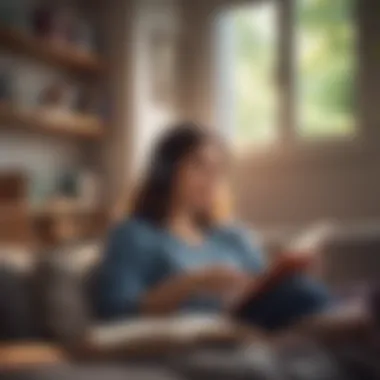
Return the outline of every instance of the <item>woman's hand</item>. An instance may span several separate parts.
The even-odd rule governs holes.
[[[236,269],[226,266],[215,266],[213,267],[207,268],[194,273],[193,276],[194,282],[198,292],[212,293],[220,295],[228,294],[244,287],[250,282],[252,281],[252,277]]]
[[[292,269],[296,271],[310,271],[316,274],[320,273],[322,270],[322,263],[320,253],[321,246],[333,236],[334,232],[334,224],[323,222],[316,225],[309,229],[304,233],[292,241],[280,259],[283,265],[289,269]]]
[[[251,277],[242,272],[227,266],[214,266],[204,269],[198,270],[175,277],[170,278],[147,293],[142,302],[142,311],[151,314],[166,314],[178,309],[179,305],[195,296],[205,294],[213,294],[223,300],[251,281]]]

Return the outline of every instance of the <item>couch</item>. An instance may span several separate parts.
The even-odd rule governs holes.
[[[39,347],[41,355],[31,361],[39,365],[46,363],[64,363],[108,363],[112,362],[135,363],[137,359],[152,365],[158,362],[176,369],[176,374],[199,379],[202,373],[212,378],[211,373],[217,374],[215,378],[221,378],[220,371],[224,364],[227,372],[235,373],[230,378],[237,378],[236,360],[231,362],[231,347],[249,362],[262,351],[263,347],[272,352],[267,345],[257,348],[252,342],[263,341],[261,333],[222,319],[212,320],[206,316],[196,316],[179,319],[124,321],[109,325],[99,324],[93,316],[88,294],[92,290],[92,280],[103,250],[101,242],[92,241],[68,245],[52,251],[32,255],[27,252],[13,248],[3,249],[0,254],[0,314],[6,311],[14,316],[12,324],[4,329],[0,319],[2,350],[9,353],[17,345],[24,347],[25,341],[32,342]],[[376,280],[379,268],[380,233],[367,229],[350,231],[337,229],[320,244],[318,249],[324,266],[323,276],[326,282],[339,290],[358,283],[368,283],[369,279]],[[31,365],[20,350],[13,361],[12,366]],[[252,377],[253,370],[246,369],[240,377],[245,378],[261,378],[259,374]],[[251,347],[249,359],[241,348]],[[201,357],[210,357],[209,364],[202,363]],[[315,350],[315,344],[303,343],[302,344]],[[361,327],[367,333],[367,319]],[[364,351],[354,348],[355,353]],[[329,364],[334,361],[329,357]],[[2,364],[0,354],[0,369]]]

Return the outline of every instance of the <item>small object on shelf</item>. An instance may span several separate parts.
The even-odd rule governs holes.
[[[32,174],[30,178],[28,196],[29,202],[32,208],[40,204],[48,197],[53,193],[54,189],[54,181],[50,176],[43,173],[36,172]]]
[[[56,9],[53,13],[53,21],[51,34],[50,38],[54,39],[54,42],[66,44],[69,43],[73,43],[73,39],[74,35],[76,20],[76,12],[73,8],[69,7],[63,7]]]
[[[27,195],[27,182],[26,175],[23,171],[9,170],[4,170],[4,169],[0,171],[0,204],[16,203],[25,202]]]
[[[95,46],[94,29],[84,17],[79,16],[78,11],[74,8],[67,6],[53,9],[52,7],[43,6],[35,10],[34,17],[34,28],[36,35],[50,40],[61,45],[69,44],[75,46],[82,51],[90,53],[95,51]]]
[[[89,210],[96,209],[100,202],[100,182],[98,177],[94,171],[83,169],[84,170],[70,169],[72,170],[67,170],[62,174],[58,180],[56,191],[57,196],[61,199],[71,200],[76,202],[75,207],[84,210]]]
[[[32,210],[32,216],[39,231],[42,240],[49,244],[57,245],[89,236],[98,236],[104,233],[107,221],[105,211],[97,207],[90,208],[77,198],[56,196],[46,201],[38,207]]]
[[[84,207],[88,209],[94,209],[99,205],[100,201],[100,180],[98,175],[93,171],[89,170],[85,170],[80,172],[78,188],[78,195]]]
[[[73,86],[64,81],[56,81],[50,85],[42,91],[40,98],[40,105],[47,108],[53,108],[67,112],[71,112],[75,107],[77,97],[77,92]]]
[[[33,243],[33,230],[28,216],[27,197],[27,182],[25,173],[16,171],[2,171],[0,174],[0,246],[19,244],[19,243],[28,245]]]
[[[25,64],[19,65],[17,60],[13,57],[13,63],[15,68],[12,77],[12,102],[21,109],[33,109],[39,105],[39,97],[44,85],[44,75],[43,71],[35,65],[29,63]]]
[[[94,86],[89,86],[91,87],[86,87],[81,89],[77,98],[76,108],[79,112],[83,113],[92,114],[98,114],[100,109],[101,101],[101,95],[99,89]]]
[[[76,18],[75,11],[69,7],[59,7],[61,8],[43,5],[35,10],[33,19],[34,31],[37,36],[55,41],[53,43],[64,44],[71,43],[75,25]]]
[[[29,215],[27,205],[21,201],[20,202],[0,203],[0,247],[23,245],[30,247],[35,243],[35,236],[32,224]]]
[[[78,176],[79,178],[77,171],[73,170],[67,170],[62,173],[62,174],[58,179],[57,189],[56,191],[59,196],[66,198],[75,198],[77,197],[79,192],[78,188],[79,186],[78,181],[79,183]]]
[[[64,83],[60,83],[56,82],[49,86],[44,90],[43,91],[41,95],[40,102],[42,106],[49,107],[59,105],[62,100],[63,96],[64,98],[64,93],[66,89]]]
[[[83,19],[84,20],[78,20],[74,39],[75,45],[82,49],[83,50],[89,52],[93,52],[95,49],[95,44],[94,31],[90,24]]]
[[[53,16],[51,7],[43,6],[36,8],[33,14],[33,31],[36,35],[44,38],[49,36],[50,32],[51,34],[53,20]]]
[[[111,109],[110,105],[111,103],[109,98],[107,95],[107,89],[105,89],[101,86],[86,86],[88,87],[83,87],[78,91],[76,99],[76,103],[74,109],[81,113],[97,115],[100,119],[106,121],[110,119]]]

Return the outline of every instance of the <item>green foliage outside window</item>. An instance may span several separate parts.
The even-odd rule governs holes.
[[[354,130],[354,121],[355,44],[355,27],[353,13],[353,0],[295,0],[295,23],[294,27],[295,49],[294,63],[296,95],[296,131],[298,135],[311,138],[351,135]],[[233,53],[235,57],[234,75],[236,98],[236,138],[238,143],[253,142],[268,142],[276,139],[280,122],[278,118],[278,90],[276,80],[276,74],[278,62],[278,37],[281,32],[278,28],[276,1],[266,1],[254,5],[233,10],[230,15],[233,25],[235,45]]]

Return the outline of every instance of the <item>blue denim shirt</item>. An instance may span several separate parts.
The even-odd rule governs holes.
[[[194,247],[177,238],[166,230],[158,228],[143,221],[135,219],[130,219],[119,224],[111,231],[105,256],[98,274],[95,301],[99,316],[104,319],[114,319],[138,315],[142,298],[146,292],[173,276],[194,270],[217,265],[229,265],[246,272],[257,274],[264,271],[266,267],[262,252],[252,236],[240,228],[232,227],[219,228],[209,231],[204,242],[201,246]],[[283,280],[265,295],[256,301],[245,310],[241,317],[246,321],[272,329],[285,325],[307,314],[314,313],[326,305],[330,295],[322,285],[305,275],[296,275]],[[179,307],[178,311],[217,312],[221,310],[221,301],[215,297],[199,295]]]
[[[104,260],[99,270],[95,297],[95,301],[100,317],[107,318],[115,318],[139,313],[139,305],[144,293],[170,277],[181,273],[216,265],[230,265],[241,270],[258,273],[265,268],[262,253],[258,246],[251,242],[251,237],[241,229],[233,227],[216,229],[209,232],[201,246],[193,247],[164,230],[137,219],[130,219],[116,226],[111,232],[109,237]],[[204,296],[198,296],[182,305],[181,310],[219,310],[221,305],[218,299]]]

